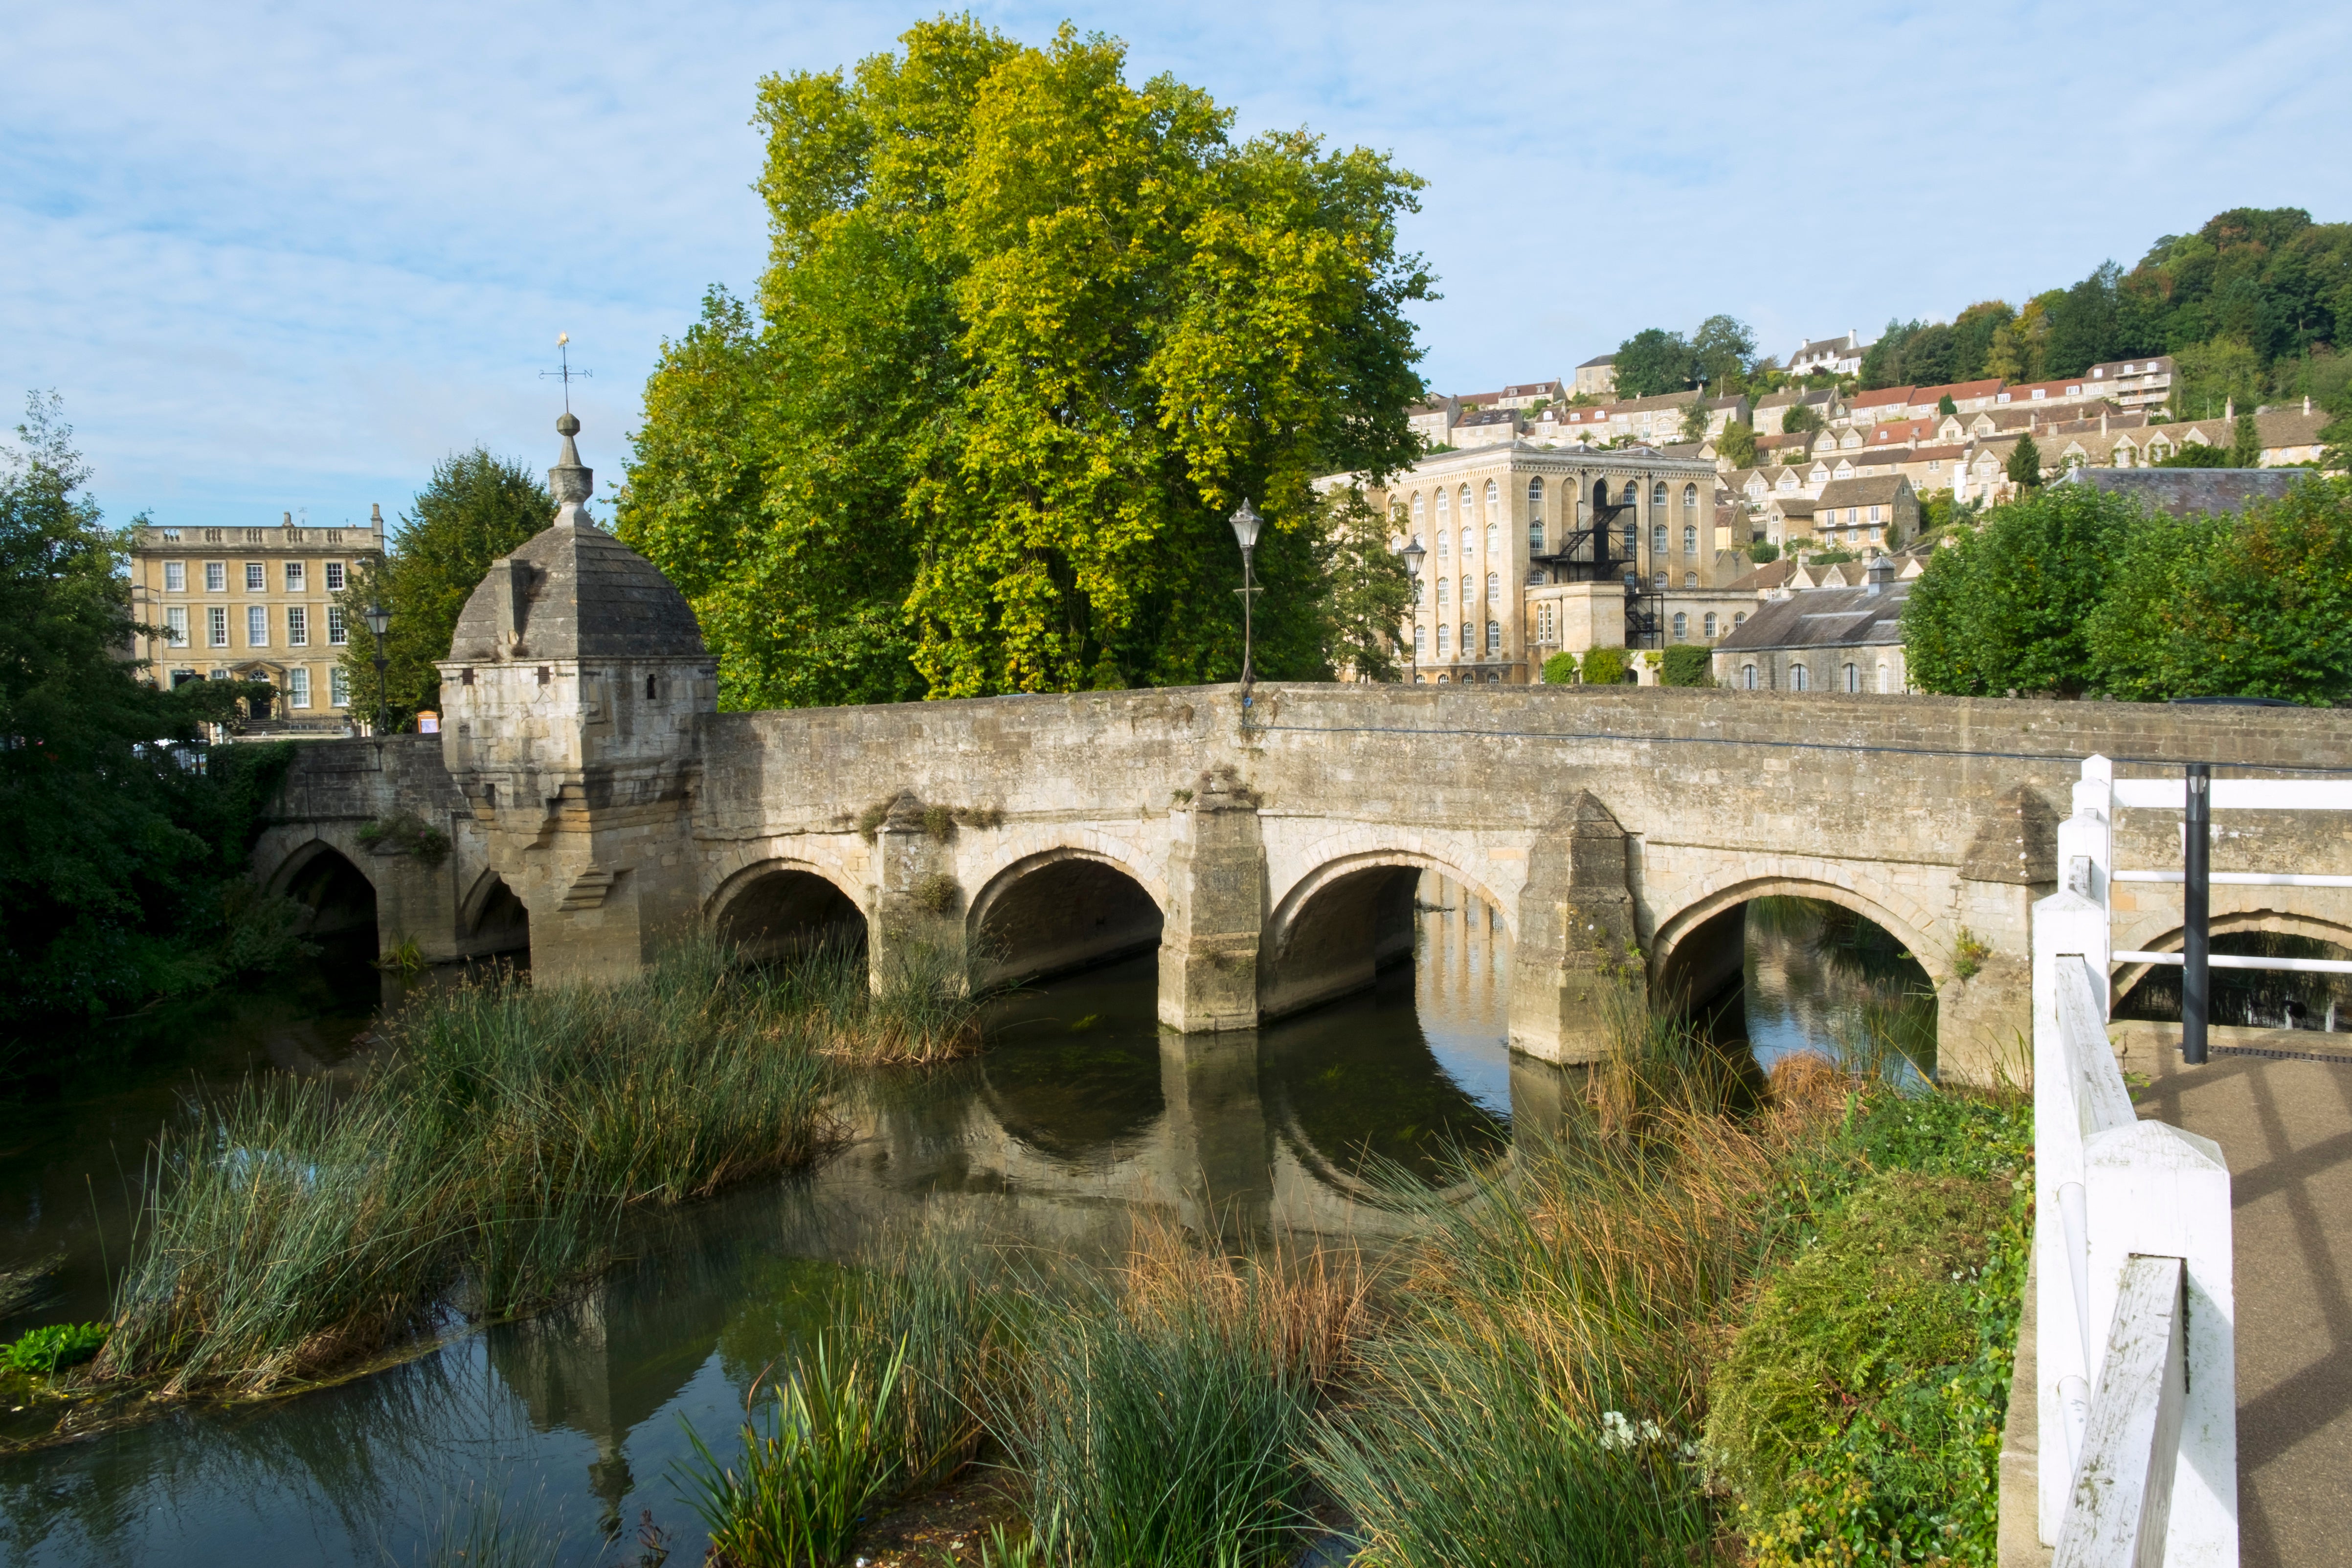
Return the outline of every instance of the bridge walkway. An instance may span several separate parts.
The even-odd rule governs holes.
[[[2211,1060],[2200,1068],[2180,1063],[2178,1025],[2120,1023],[2110,1026],[2129,1081],[2148,1080],[2134,1096],[2141,1116],[2167,1121],[2219,1142],[2231,1173],[2242,1563],[2249,1568],[2352,1564],[2352,1034],[2214,1026],[2210,1031]],[[2281,1059],[2248,1054],[2255,1050],[2327,1059]]]

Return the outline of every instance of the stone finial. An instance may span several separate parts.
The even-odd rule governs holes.
[[[562,440],[557,465],[549,470],[549,489],[560,508],[553,525],[569,528],[588,521],[582,508],[593,491],[593,470],[581,463],[574,438],[581,426],[578,418],[567,410],[555,424]]]

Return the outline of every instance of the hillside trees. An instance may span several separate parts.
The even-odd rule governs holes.
[[[722,703],[738,707],[1171,683],[1233,677],[1240,668],[1239,560],[1224,518],[1247,496],[1264,515],[1257,667],[1266,676],[1323,674],[1331,646],[1322,572],[1330,552],[1309,481],[1333,470],[1384,475],[1416,455],[1402,411],[1422,392],[1406,304],[1430,296],[1430,277],[1395,241],[1421,182],[1370,152],[1329,150],[1304,132],[1232,140],[1230,112],[1170,77],[1130,86],[1121,45],[1064,28],[1045,48],[1026,47],[967,18],[939,18],[851,71],[768,77],[760,89],[772,256],[754,307],[717,293],[651,377],[619,529],[687,592],[720,660]]]

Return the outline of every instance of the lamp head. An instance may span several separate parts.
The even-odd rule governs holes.
[[[1263,521],[1245,498],[1239,508],[1229,520],[1239,545],[1245,552],[1254,550],[1261,531]]]
[[[1427,552],[1416,537],[1409,542],[1401,552],[1402,557],[1410,575],[1417,578]]]
[[[379,600],[371,602],[362,613],[364,619],[373,636],[381,637],[387,634],[393,614]]]

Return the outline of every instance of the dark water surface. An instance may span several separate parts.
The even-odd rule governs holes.
[[[1118,1257],[1138,1216],[1169,1219],[1232,1247],[1276,1236],[1341,1235],[1375,1248],[1405,1230],[1363,1168],[1371,1157],[1443,1182],[1447,1149],[1499,1152],[1520,1121],[1557,1113],[1560,1074],[1507,1050],[1507,937],[1496,916],[1456,887],[1424,878],[1418,952],[1370,992],[1253,1034],[1183,1039],[1156,1028],[1151,957],[1061,980],[996,1004],[984,1055],[944,1072],[877,1080],[845,1110],[858,1136],[841,1156],[806,1178],[749,1187],[650,1224],[633,1261],[561,1314],[454,1339],[394,1368],[299,1397],[230,1409],[189,1408],[85,1441],[0,1458],[0,1559],[13,1564],[412,1563],[484,1497],[562,1537],[566,1563],[633,1563],[644,1510],[668,1532],[672,1563],[699,1563],[703,1540],[669,1482],[691,1425],[722,1453],[731,1445],[745,1388],[813,1318],[840,1266],[891,1226],[957,1225],[1083,1258]],[[143,1145],[184,1093],[255,1071],[335,1072],[365,1025],[376,981],[362,969],[358,979],[192,1013],[113,1073],[12,1124],[0,1144],[0,1269],[58,1258],[41,1300],[0,1321],[0,1337],[42,1322],[106,1316],[106,1266],[121,1261]],[[1902,986],[1850,962],[1799,910],[1750,926],[1748,1029],[1759,1058],[1858,1039],[1900,1003]]]

